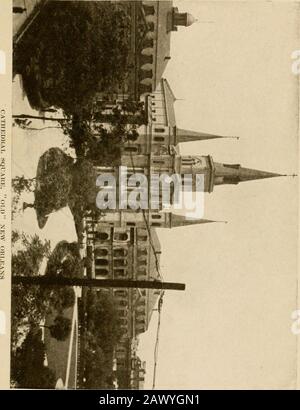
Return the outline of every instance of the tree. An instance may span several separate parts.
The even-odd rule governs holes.
[[[46,313],[49,308],[49,298],[46,296],[50,293],[48,289],[42,289],[37,286],[15,285],[12,289],[11,318],[12,326],[11,335],[12,343],[12,350],[18,345],[18,340],[24,336],[24,328],[30,327],[33,324],[39,323]],[[12,233],[12,256],[11,260],[12,276],[18,276],[29,275],[33,276],[38,275],[41,264],[44,259],[49,257],[50,253],[50,241],[46,240],[42,240],[36,235],[27,235],[14,230]]]
[[[97,174],[95,170],[95,166],[117,166],[121,164],[121,154],[126,142],[134,142],[139,136],[137,129],[139,125],[138,120],[134,121],[135,115],[139,116],[144,103],[136,103],[128,101],[116,105],[110,109],[110,114],[101,114],[107,110],[105,105],[98,107],[98,111],[92,111],[80,117],[78,115],[73,117],[72,126],[69,121],[63,125],[64,133],[70,137],[70,146],[75,149],[77,159],[74,165],[74,169],[73,192],[78,193],[83,202],[85,197],[82,193],[87,192],[92,194],[93,201],[92,204],[95,209],[95,182]]]
[[[47,221],[48,215],[52,212],[67,206],[72,188],[72,167],[74,163],[74,158],[66,154],[60,148],[50,148],[40,157],[37,169],[36,182],[36,186],[34,192],[34,204],[25,204],[25,209],[29,206],[34,207],[36,211],[39,227],[42,229]]]
[[[98,174],[93,164],[90,160],[83,158],[85,159],[78,159],[74,165],[73,170],[72,188],[70,196],[70,205],[73,215],[77,214],[77,217],[81,218],[90,210],[97,211],[96,202],[96,198],[98,190],[96,184]]]
[[[63,341],[67,339],[70,333],[71,329],[71,320],[61,315],[59,315],[54,319],[54,324],[48,327],[50,331],[51,336],[56,339],[60,341]]]
[[[22,74],[23,86],[27,94],[30,104],[37,109],[45,108],[51,106],[62,108],[66,112],[71,113],[80,112],[89,105],[97,92],[111,89],[116,90],[119,85],[124,83],[128,74],[128,61],[130,45],[130,15],[126,5],[108,2],[83,2],[51,1],[44,6],[37,17],[15,47],[15,72]]]
[[[122,334],[115,305],[112,296],[106,292],[102,291],[98,292],[94,290],[88,290],[86,297],[87,315],[86,317],[87,321],[85,329],[81,352],[81,362],[83,362],[84,373],[83,376],[85,378],[84,387],[88,389],[99,388],[105,389],[112,388],[113,370],[113,351]]]
[[[64,207],[68,204],[69,197],[72,186],[72,167],[74,163],[74,158],[66,154],[60,148],[49,148],[40,158],[38,164],[36,177],[31,179],[20,176],[15,177],[12,182],[13,196],[12,210],[14,215],[18,210],[18,205],[22,192],[34,192],[34,203],[23,202],[23,210],[33,207],[36,211],[40,229],[44,226],[48,218],[49,213]]]
[[[100,346],[96,342],[91,345],[87,343],[83,355],[85,357],[81,358],[85,361],[85,383],[84,387],[87,389],[103,389],[108,387],[106,381],[112,373],[112,364],[113,363],[109,362],[107,354],[103,352]]]
[[[54,288],[49,288],[51,289],[49,293],[49,304],[52,311],[56,311],[60,314],[62,314],[64,310],[74,306],[75,300],[76,299],[74,289],[71,287],[64,287],[58,288],[52,287]]]
[[[11,359],[11,378],[13,383],[16,383],[18,388],[34,388],[38,389],[47,388],[54,388],[56,379],[54,372],[44,365],[45,353],[45,346],[41,339],[41,329],[32,328],[27,335],[21,346],[14,352],[12,352]]]
[[[58,290],[58,297],[61,306],[56,310],[61,311],[62,311],[65,309],[72,307],[74,304],[76,299],[74,289],[69,287],[64,287],[66,288],[61,288],[59,292]]]
[[[38,325],[47,313],[54,312],[62,313],[65,309],[74,305],[75,301],[75,295],[73,287],[46,287],[34,286],[23,284],[16,284],[12,286],[12,328],[11,332],[12,344],[13,350],[17,346],[19,341],[26,333],[25,329]],[[57,274],[57,269],[61,269],[64,273],[64,267],[69,257],[73,261],[69,268],[72,273],[79,276],[81,274],[80,269],[80,258],[77,244],[64,241],[57,245],[53,252],[50,251],[50,242],[46,240],[42,241],[37,235],[26,235],[17,231],[12,231],[12,273],[13,277],[23,277],[28,274],[32,276],[38,275],[41,263],[45,258],[48,260],[46,271],[46,275]],[[47,268],[50,263],[51,269]]]
[[[27,178],[26,179],[24,175],[20,176],[17,176],[12,179],[12,217],[14,220],[14,216],[19,212],[19,204],[21,195],[26,192],[29,193],[29,192],[33,192],[35,185],[35,178]]]
[[[84,262],[81,260],[79,250],[78,243],[76,242],[70,243],[66,241],[60,241],[56,246],[51,254],[47,263],[45,274],[51,276],[62,275],[68,277],[81,277],[83,273],[83,266]]]
[[[44,258],[49,258],[50,254],[50,240],[41,240],[38,235],[28,235],[14,231],[13,233],[14,247],[12,257],[12,274],[17,276],[18,275],[37,275],[39,271],[40,265]]]
[[[25,178],[25,176],[23,175],[21,176],[17,176],[12,179],[12,187],[13,191],[17,194],[20,194],[25,191],[30,192],[34,189],[35,179],[36,178]]]
[[[98,292],[94,290],[89,290],[87,297],[88,330],[93,333],[99,345],[104,352],[109,352],[115,346],[122,336],[122,332],[117,311],[114,300],[110,294],[102,291]]]

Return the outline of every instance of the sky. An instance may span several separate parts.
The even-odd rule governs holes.
[[[162,313],[156,388],[167,389],[274,389],[295,389],[296,377],[297,339],[291,331],[291,314],[297,307],[297,224],[298,178],[283,177],[215,188],[214,192],[205,196],[205,218],[229,222],[165,230],[159,229],[159,235],[162,245],[162,271],[166,281],[185,282],[187,287],[185,292],[166,291]],[[190,27],[180,29],[172,35],[171,57],[165,75],[178,99],[175,108],[178,127],[193,130],[240,137],[239,141],[230,139],[191,143],[180,147],[183,154],[211,154],[215,161],[241,164],[248,167],[286,174],[298,173],[298,79],[291,71],[291,52],[299,47],[299,8],[296,3],[261,1],[240,2],[222,1],[175,1],[181,11],[188,11],[201,21]],[[154,313],[149,331],[141,337],[140,356],[147,361],[146,387],[152,387],[154,341],[158,315]]]
[[[161,257],[162,272],[166,281],[185,282],[187,287],[185,292],[166,292],[162,314],[156,388],[166,389],[295,388],[297,341],[291,330],[291,314],[297,307],[297,224],[298,178],[286,177],[244,183],[237,186],[216,187],[214,192],[205,196],[205,218],[228,222],[158,231],[163,251]],[[182,28],[172,35],[171,57],[165,74],[178,100],[175,105],[177,124],[180,128],[241,137],[239,141],[230,139],[191,143],[180,147],[183,154],[211,154],[215,161],[233,163],[268,171],[289,174],[298,173],[298,79],[291,71],[291,52],[299,47],[298,23],[299,15],[296,3],[262,1],[239,2],[175,1],[180,10],[190,12],[201,21],[188,28]],[[52,146],[61,146],[65,139],[56,129],[37,132],[15,129],[13,148],[13,175],[35,176],[39,156]],[[34,210],[29,209],[13,224],[20,229],[50,239],[53,247],[60,240],[77,240],[72,217],[67,207],[50,216],[44,229],[39,231]],[[142,336],[139,351],[141,359],[147,361],[146,387],[152,387],[153,358],[157,316],[154,312],[149,331]],[[18,76],[13,83],[13,112],[33,113],[22,93]]]

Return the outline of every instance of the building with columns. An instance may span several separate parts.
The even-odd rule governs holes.
[[[134,101],[138,101],[142,95],[148,94],[156,89],[162,77],[168,63],[171,58],[170,51],[170,44],[172,32],[177,31],[179,26],[187,27],[193,24],[196,20],[193,16],[188,13],[179,11],[177,7],[173,7],[173,2],[168,0],[160,1],[128,1],[112,1],[112,6],[126,14],[129,18],[130,23],[124,26],[124,36],[127,40],[128,53],[127,58],[126,76],[120,81],[108,92],[98,93],[95,100],[95,104],[105,102],[114,102],[126,99]]]

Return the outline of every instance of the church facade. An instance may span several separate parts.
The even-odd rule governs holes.
[[[192,175],[190,188],[194,191],[197,187],[195,181],[197,174],[203,177],[203,191],[211,194],[216,186],[279,176],[278,174],[244,168],[237,164],[224,164],[213,160],[211,156],[194,155],[184,156],[179,153],[177,144],[192,141],[200,141],[225,137],[218,135],[181,129],[177,127],[174,108],[176,99],[167,80],[161,79],[155,91],[144,97],[147,108],[147,123],[139,127],[139,136],[136,141],[126,143],[122,152],[121,165],[127,168],[128,177],[138,172],[148,179],[161,174],[172,175]],[[156,208],[150,207],[151,193],[150,191],[148,209],[122,209],[106,210],[99,218],[89,217],[85,218],[87,254],[90,261],[87,275],[94,278],[111,278],[156,281],[161,280],[159,270],[161,249],[156,228],[174,228],[212,222],[204,219],[191,220],[164,209],[162,189],[156,200]],[[136,349],[132,349],[133,341],[138,340],[139,335],[148,329],[152,313],[162,294],[160,290],[114,289],[114,296],[124,334],[116,350],[119,375],[127,374],[127,382],[122,387],[131,387],[136,386],[137,379],[130,376],[143,373],[146,369],[140,370],[141,362],[137,355]],[[117,182],[120,178],[120,167],[108,167],[96,166],[98,175],[110,174],[114,176]],[[126,194],[130,194],[132,187],[127,187]]]

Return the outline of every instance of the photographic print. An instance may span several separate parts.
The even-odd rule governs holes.
[[[299,387],[297,354],[299,345],[300,317],[298,294],[298,166],[300,47],[299,43],[300,5],[298,1],[92,1],[14,0],[7,3],[12,26],[12,72],[10,84],[12,98],[11,137],[6,139],[11,155],[11,164],[5,164],[12,203],[7,205],[11,227],[6,242],[11,269],[10,312],[8,319],[10,330],[10,389],[178,390],[293,390]],[[103,395],[100,404],[113,404],[110,397]],[[196,401],[187,395],[179,399]]]

